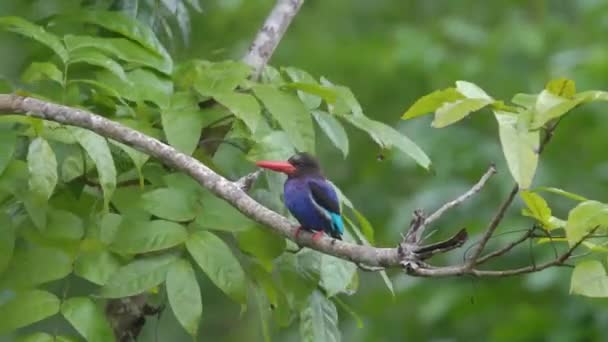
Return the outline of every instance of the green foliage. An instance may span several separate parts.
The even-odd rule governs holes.
[[[60,308],[60,300],[53,294],[46,291],[38,290],[24,290],[13,293],[11,297],[4,300],[0,307],[0,317],[4,317],[0,324],[0,332],[10,332],[15,329],[20,328],[44,319],[58,313]]]
[[[80,334],[88,341],[94,342],[111,341],[114,337],[112,330],[103,313],[91,299],[83,297],[72,297],[61,304],[61,313]]]
[[[200,290],[194,271],[190,263],[186,260],[181,259],[175,262],[170,268],[167,274],[167,280],[166,285],[168,301],[177,319],[187,332],[193,336],[197,336],[198,327],[202,314],[202,304]]]

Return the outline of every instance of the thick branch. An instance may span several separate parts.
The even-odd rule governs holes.
[[[253,78],[257,78],[262,72],[287,29],[305,0],[277,0],[276,4],[269,15],[266,19],[262,27],[258,32],[246,55],[241,60],[254,68]]]

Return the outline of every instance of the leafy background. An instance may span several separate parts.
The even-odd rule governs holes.
[[[471,232],[480,231],[512,184],[496,133],[496,121],[489,110],[484,110],[449,128],[438,130],[430,127],[430,116],[402,122],[400,116],[417,98],[432,91],[452,86],[455,80],[471,80],[496,98],[508,99],[517,92],[538,92],[550,78],[565,77],[575,80],[579,89],[606,89],[605,74],[608,70],[608,47],[605,42],[608,7],[603,1],[495,1],[484,5],[474,1],[307,1],[272,59],[273,66],[293,66],[350,88],[369,117],[397,127],[420,145],[433,161],[433,173],[428,173],[403,154],[381,150],[364,133],[347,126],[350,152],[346,158],[317,128],[317,152],[329,177],[374,225],[376,245],[393,245],[407,226],[414,208],[432,209],[468,188],[493,161],[500,172],[482,194],[438,221],[435,237],[446,236],[465,225]],[[604,309],[605,301],[569,295],[570,271],[556,268],[529,276],[505,279],[414,279],[398,271],[390,272],[395,292],[394,299],[379,276],[361,272],[356,296],[339,296],[345,305],[337,305],[342,338],[349,341],[386,340],[549,340],[553,341],[600,340],[608,319]],[[602,201],[606,184],[604,107],[600,104],[578,108],[559,128],[540,165],[535,184],[556,186]],[[189,9],[191,30],[184,41],[180,21],[167,23],[171,33],[160,23],[157,27],[175,62],[198,58],[216,61],[240,58],[274,1],[203,1],[203,12]],[[252,306],[240,315],[241,306],[228,301],[210,280],[202,280],[203,320],[198,332],[211,340],[226,341],[264,338],[259,312]],[[12,84],[23,82],[22,75],[31,62],[47,60],[49,50],[15,35],[0,32],[1,61],[0,74]],[[83,5],[80,1],[50,1],[0,2],[0,13],[38,20],[57,14],[67,14]],[[168,309],[159,321],[149,317],[141,340],[184,340],[189,339]],[[527,228],[530,222],[517,215],[523,204],[518,202],[502,225],[501,232]],[[498,266],[522,265],[530,261],[530,246],[524,246]],[[298,324],[270,333],[278,340],[299,340]],[[573,203],[559,197],[548,197],[556,214],[563,218]],[[233,178],[253,168],[243,159],[241,163],[226,173]],[[42,323],[44,328],[74,334],[55,319]],[[463,258],[463,249],[435,262],[456,262]],[[536,259],[552,251],[533,249]],[[73,32],[69,23],[57,29],[65,33]],[[105,7],[104,1],[88,1],[87,5]],[[497,238],[495,242],[515,236],[510,234]],[[185,272],[177,265],[171,272]],[[85,287],[73,291],[87,293]],[[75,303],[79,309],[89,304]],[[152,17],[143,13],[140,20]]]

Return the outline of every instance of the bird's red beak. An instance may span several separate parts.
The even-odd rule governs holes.
[[[296,170],[295,166],[287,162],[279,161],[257,161],[256,165],[263,168],[275,171],[284,173],[289,175],[290,174],[294,173]]]

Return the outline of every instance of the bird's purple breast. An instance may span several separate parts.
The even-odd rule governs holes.
[[[310,189],[307,183],[308,179],[298,178],[294,178],[286,180],[284,187],[284,200],[286,206],[293,216],[297,219],[304,229],[317,231],[320,230],[325,230],[329,228],[331,223],[315,206],[315,205],[312,201]]]

